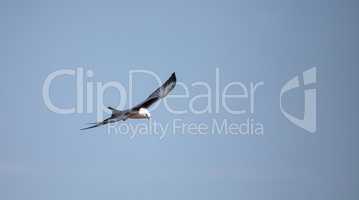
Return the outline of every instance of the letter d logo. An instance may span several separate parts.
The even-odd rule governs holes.
[[[298,76],[295,76],[295,77],[288,81],[282,88],[280,94],[280,109],[284,116],[290,121],[296,125],[312,133],[316,132],[316,89],[308,89],[304,90],[305,101],[304,104],[304,117],[303,119],[299,119],[291,115],[284,110],[282,104],[282,98],[283,94],[293,89],[300,87],[299,80]],[[316,83],[316,69],[315,67],[303,72],[303,79],[304,85],[307,85]]]

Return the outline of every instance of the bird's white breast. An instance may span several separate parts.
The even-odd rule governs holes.
[[[138,112],[133,113],[129,115],[129,118],[135,119],[139,119],[148,118],[146,117],[151,115],[150,114],[148,110],[144,108],[140,108]]]

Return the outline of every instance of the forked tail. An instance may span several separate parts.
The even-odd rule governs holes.
[[[93,128],[106,124],[104,120],[103,122],[99,122],[91,123],[88,124],[92,124],[94,125],[85,128],[79,129],[81,130],[85,130]]]
[[[79,129],[81,130],[85,130],[101,126],[107,124],[107,123],[111,123],[111,120],[113,123],[113,119],[117,117],[118,114],[121,114],[121,111],[111,107],[108,107],[108,109],[112,111],[112,115],[108,118],[104,120],[101,122],[89,123],[89,124],[93,125],[85,128]]]

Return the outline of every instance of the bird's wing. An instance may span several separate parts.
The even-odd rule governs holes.
[[[148,108],[158,100],[165,97],[166,96],[170,93],[175,86],[176,84],[176,77],[175,73],[172,73],[172,74],[166,82],[161,85],[163,86],[161,86],[154,91],[151,95],[146,98],[146,100],[139,104],[133,107],[131,110],[138,110],[141,108]]]

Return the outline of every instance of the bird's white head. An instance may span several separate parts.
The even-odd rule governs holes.
[[[149,111],[148,110],[144,108],[140,108],[139,110],[139,114],[143,116],[145,118],[150,119],[151,117],[151,115]]]

